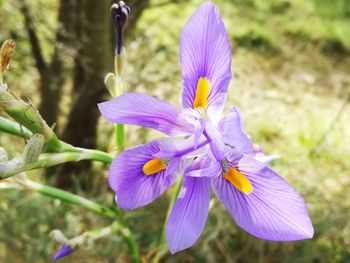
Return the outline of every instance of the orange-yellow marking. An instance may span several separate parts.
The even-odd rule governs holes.
[[[159,158],[154,158],[156,159],[153,159],[144,164],[143,169],[142,169],[144,174],[147,175],[151,175],[159,172],[165,169],[166,169],[167,165]]]
[[[203,77],[199,78],[196,91],[196,95],[193,104],[193,108],[201,108],[206,109],[208,101],[210,86],[209,80]]]
[[[232,167],[224,174],[224,178],[228,181],[236,188],[240,191],[246,194],[250,194],[253,190],[253,188],[249,180],[241,173],[234,167]]]

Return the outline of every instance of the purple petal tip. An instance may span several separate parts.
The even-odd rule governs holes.
[[[53,262],[58,260],[73,253],[75,250],[68,245],[66,244],[64,244],[55,254],[51,260],[52,262],[53,260]]]

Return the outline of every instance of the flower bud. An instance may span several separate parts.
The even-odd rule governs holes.
[[[23,159],[25,163],[30,163],[34,162],[38,160],[43,148],[45,141],[44,136],[41,134],[34,134],[33,137],[30,138],[25,147],[23,153]]]
[[[16,45],[15,41],[14,41],[10,39],[4,42],[0,50],[0,84],[4,83],[3,82],[3,75],[6,69],[7,70],[9,67],[9,63],[12,56],[14,52]]]
[[[8,156],[6,150],[4,148],[0,147],[0,162],[7,161],[8,161]]]
[[[126,5],[123,1],[119,1],[119,3],[116,3],[112,5],[111,10],[111,14],[117,33],[117,41],[116,52],[119,56],[121,54],[123,47],[123,41],[124,37],[123,35],[127,20],[129,15],[131,11],[130,7]]]
[[[4,89],[0,89],[0,110],[4,111],[18,123],[26,128],[33,133],[43,134],[46,142],[45,146],[47,151],[59,151],[61,146],[59,141],[56,135],[43,119],[38,111],[33,107],[31,103],[26,102],[21,99],[16,97],[13,93],[8,90]]]

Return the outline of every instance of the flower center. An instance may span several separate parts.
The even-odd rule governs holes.
[[[193,104],[193,109],[200,108],[206,109],[208,101],[209,92],[210,88],[210,84],[209,80],[203,77],[200,77],[197,84],[196,95]]]
[[[167,163],[171,160],[166,159],[157,158],[153,159],[152,159],[145,163],[142,169],[144,174],[146,175],[150,175],[155,174],[161,171],[166,169],[167,165]]]
[[[230,167],[228,171],[225,172],[224,177],[227,181],[231,183],[237,189],[245,194],[250,194],[253,190],[253,188],[250,182],[246,177],[245,175],[244,175],[240,172],[234,167]]]

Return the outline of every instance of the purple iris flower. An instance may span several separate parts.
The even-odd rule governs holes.
[[[182,112],[168,103],[144,94],[134,93],[127,93],[113,100],[99,104],[99,109],[105,118],[114,123],[137,125],[155,129],[168,135],[181,137],[160,139],[125,151],[118,155],[111,165],[108,178],[110,186],[116,193],[116,201],[122,209],[132,209],[148,204],[157,198],[177,180],[179,176],[183,175],[182,187],[177,200],[169,217],[166,228],[166,237],[169,250],[173,253],[189,247],[195,243],[204,228],[207,218],[210,199],[211,187],[239,226],[256,237],[276,241],[285,241],[305,239],[313,237],[313,229],[305,203],[299,194],[282,178],[265,163],[248,156],[254,154],[254,147],[248,136],[244,133],[242,121],[238,110],[233,107],[220,122],[220,118],[226,99],[228,86],[231,76],[231,52],[229,40],[226,30],[216,7],[210,3],[205,3],[199,7],[189,20],[182,32],[180,44],[180,57],[183,79]]]

